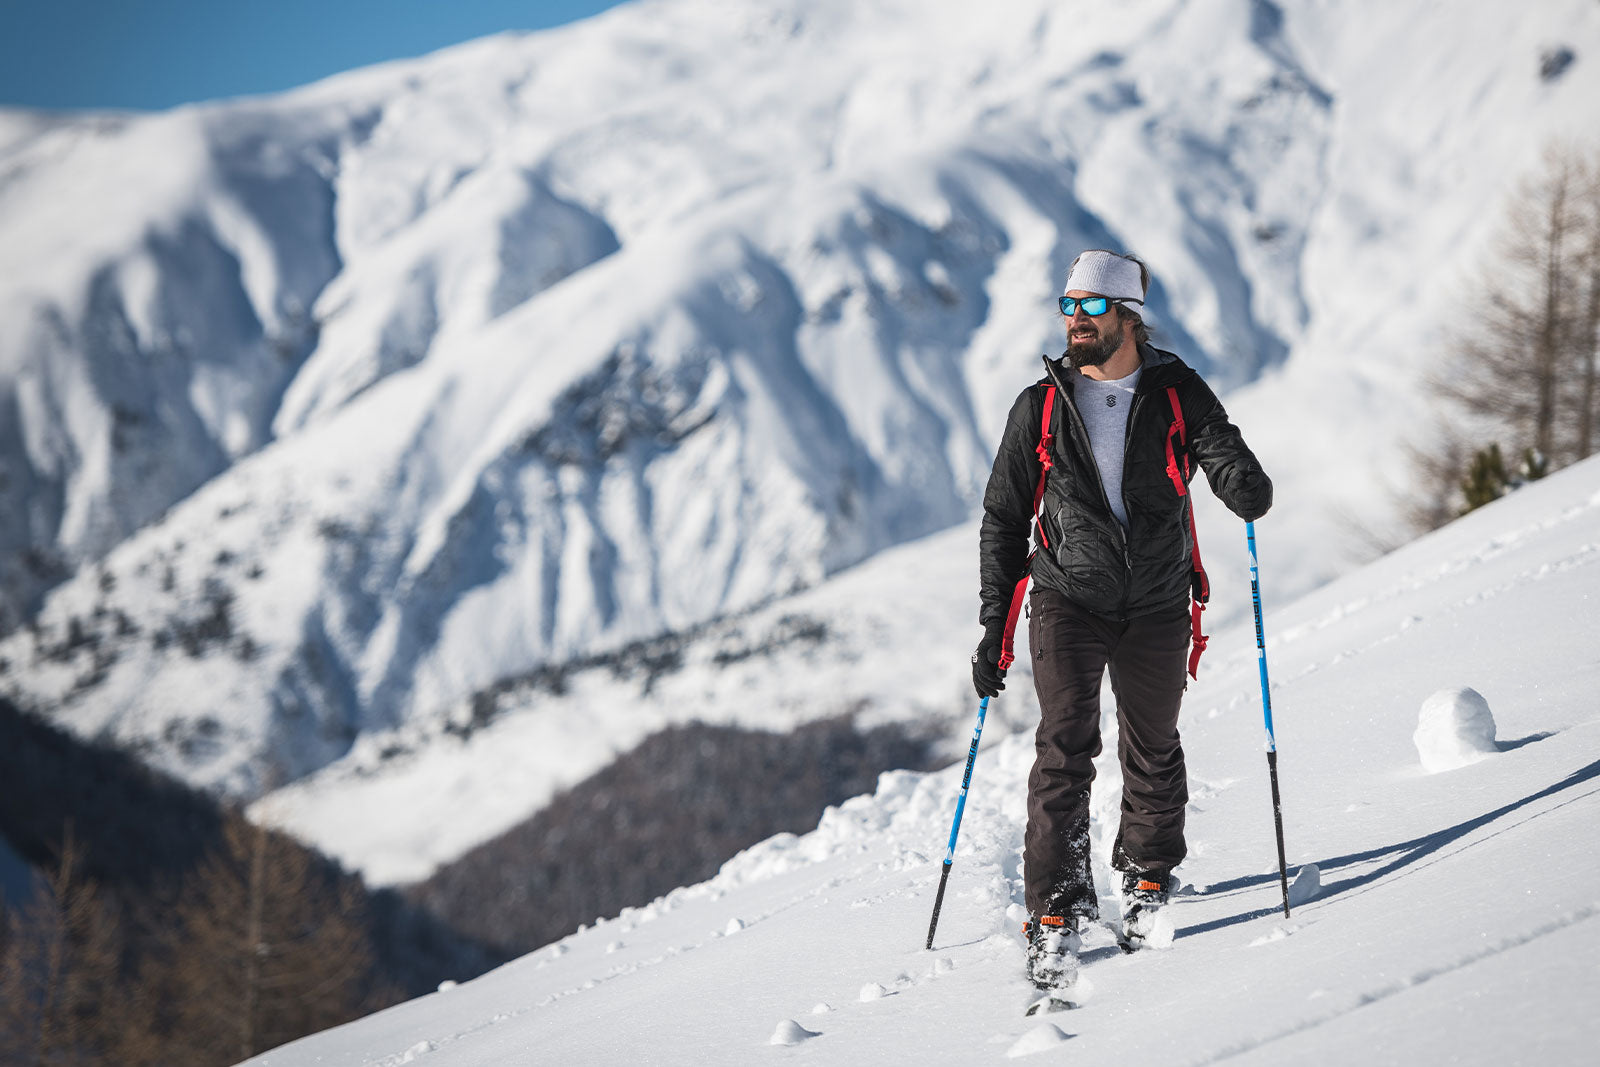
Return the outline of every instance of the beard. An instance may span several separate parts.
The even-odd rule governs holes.
[[[1097,367],[1104,365],[1116,352],[1120,347],[1124,338],[1125,326],[1111,335],[1088,342],[1073,341],[1069,336],[1066,355],[1071,367],[1078,369],[1088,366]]]

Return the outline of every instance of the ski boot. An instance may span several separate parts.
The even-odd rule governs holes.
[[[1122,882],[1122,925],[1118,940],[1125,951],[1134,951],[1162,938],[1158,922],[1162,910],[1168,903],[1172,876],[1165,872],[1126,872]],[[1164,939],[1170,943],[1170,931]],[[1167,923],[1160,926],[1171,926]]]
[[[1037,922],[1024,924],[1028,978],[1038,991],[1024,1013],[1029,1016],[1068,1009],[1079,1005],[1087,993],[1087,979],[1080,979],[1078,957],[1081,941],[1071,919],[1058,916],[1041,916]]]
[[[1044,991],[1066,988],[1076,979],[1078,972],[1077,954],[1082,942],[1070,919],[1048,915],[1040,917],[1036,923],[1024,923],[1024,930],[1027,940],[1027,971],[1030,982],[1037,988]]]

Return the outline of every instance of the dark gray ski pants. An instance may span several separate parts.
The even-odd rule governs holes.
[[[1184,820],[1188,795],[1184,759],[1177,727],[1191,631],[1189,603],[1119,623],[1088,612],[1053,590],[1035,586],[1031,592],[1029,632],[1041,719],[1036,736],[1036,759],[1030,777],[1024,865],[1027,905],[1031,914],[1094,917],[1099,913],[1090,869],[1089,800],[1094,758],[1101,753],[1100,698],[1102,679],[1108,668],[1116,702],[1123,787],[1120,826],[1113,854],[1113,866],[1122,871],[1168,871],[1185,857]]]

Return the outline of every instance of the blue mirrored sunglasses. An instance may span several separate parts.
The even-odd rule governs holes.
[[[1059,305],[1062,315],[1071,318],[1080,306],[1086,315],[1093,317],[1097,317],[1106,313],[1111,302],[1105,297],[1074,298],[1062,296],[1059,301]]]

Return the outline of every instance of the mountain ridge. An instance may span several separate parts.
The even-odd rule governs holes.
[[[192,782],[255,798],[343,759],[364,735],[432,721],[500,680],[700,624],[809,587],[888,549],[971,520],[1006,405],[1054,340],[1048,298],[1082,246],[1133,246],[1156,268],[1150,318],[1159,338],[1208,371],[1282,487],[1285,582],[1301,592],[1349,565],[1327,542],[1329,509],[1381,514],[1371,491],[1416,400],[1417,335],[1385,313],[1392,301],[1432,312],[1449,289],[1439,269],[1487,232],[1477,195],[1507,179],[1537,136],[1582,126],[1594,11],[1570,2],[1518,21],[1488,5],[1445,35],[1425,13],[1218,0],[1145,4],[1121,13],[1016,0],[995,13],[901,4],[743,7],[666,0],[623,7],[558,33],[504,37],[340,77],[284,96],[58,124],[5,150],[0,188],[0,407],[9,410],[0,530],[12,634],[0,643],[0,691],[84,734],[111,737]],[[1540,81],[1533,40],[1576,40],[1580,59],[1554,82]],[[1371,73],[1362,18],[1415,61]],[[1498,169],[1467,169],[1459,196],[1439,197],[1441,180],[1493,145]],[[1333,413],[1359,405],[1375,430],[1355,441]],[[1459,71],[1473,71],[1472,96],[1452,95]],[[1372,106],[1400,86],[1408,108]],[[1203,497],[1202,530],[1223,518]]]

